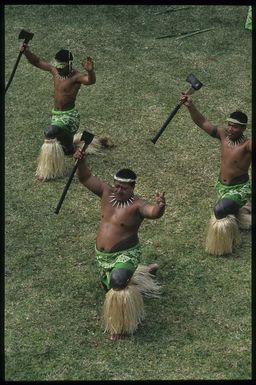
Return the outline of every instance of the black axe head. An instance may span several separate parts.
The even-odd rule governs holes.
[[[85,142],[85,144],[89,145],[92,141],[94,137],[94,134],[91,133],[86,131],[83,131],[82,135],[80,140]]]
[[[19,39],[24,39],[24,42],[27,43],[31,40],[32,40],[32,39],[34,35],[33,33],[23,30],[21,30],[19,34],[19,38],[18,36]]]
[[[198,90],[204,85],[192,74],[191,74],[187,76],[186,81],[189,82],[194,90]]]

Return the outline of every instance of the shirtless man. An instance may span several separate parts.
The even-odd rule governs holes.
[[[44,130],[45,139],[45,146],[42,147],[37,172],[36,174],[40,180],[48,180],[56,177],[63,176],[64,168],[64,155],[71,155],[75,152],[73,142],[74,134],[78,131],[80,120],[80,115],[75,106],[76,97],[82,84],[88,86],[96,83],[96,78],[93,59],[90,56],[81,64],[86,72],[82,73],[74,69],[72,65],[73,56],[70,51],[62,49],[56,53],[54,62],[52,64],[32,53],[26,43],[22,43],[21,50],[29,62],[34,66],[44,71],[48,71],[52,74],[54,86],[54,107],[52,110],[52,116],[51,125]],[[59,148],[56,150],[58,143],[61,145],[64,154],[62,155]]]
[[[21,49],[28,61],[34,66],[42,70],[50,72],[53,76],[54,90],[54,108],[52,111],[52,124],[45,131],[46,138],[52,138],[52,136],[60,138],[63,143],[63,147],[65,154],[73,154],[74,150],[73,145],[73,136],[78,130],[80,122],[80,115],[75,106],[76,98],[81,85],[93,85],[96,81],[96,77],[93,60],[89,55],[86,60],[86,61],[82,63],[83,68],[88,72],[84,73],[79,72],[72,67],[73,56],[70,51],[62,49],[56,53],[54,62],[52,64],[40,58],[31,52],[27,44],[23,42]]]
[[[214,208],[214,214],[215,218],[211,224],[207,239],[206,250],[210,253],[220,255],[232,252],[232,245],[236,243],[235,239],[230,239],[227,246],[221,245],[217,246],[215,237],[220,235],[217,229],[219,224],[222,228],[224,224],[228,225],[227,218],[235,225],[234,216],[237,216],[240,208],[245,205],[250,198],[251,194],[250,182],[248,173],[251,163],[252,144],[251,140],[244,135],[247,123],[247,115],[240,111],[236,111],[230,114],[230,117],[226,119],[228,123],[227,128],[222,128],[211,123],[199,112],[192,101],[191,95],[182,94],[181,100],[187,107],[193,121],[198,126],[211,136],[219,140],[221,148],[221,160],[219,177],[216,183],[216,188],[218,196],[218,201]],[[214,236],[210,228],[215,227],[216,232]],[[224,237],[223,233],[220,238]],[[227,220],[224,223],[223,219]],[[236,237],[238,235],[236,230]]]
[[[165,211],[165,193],[156,192],[156,204],[149,204],[145,200],[134,195],[134,190],[136,182],[136,175],[131,169],[122,169],[118,171],[114,177],[114,185],[109,185],[93,175],[86,164],[84,152],[79,149],[74,155],[75,159],[79,159],[77,173],[79,180],[85,187],[98,196],[101,200],[101,220],[98,228],[96,242],[96,258],[101,271],[101,282],[106,292],[112,289],[117,291],[125,289],[128,285],[141,259],[141,249],[138,236],[138,231],[144,219],[156,219],[162,217]],[[152,264],[148,266],[148,273],[154,274],[158,268],[158,264]],[[114,331],[111,336],[112,339],[117,339],[126,330],[121,330],[120,333]]]

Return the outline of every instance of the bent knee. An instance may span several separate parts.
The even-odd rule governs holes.
[[[72,155],[74,154],[73,135],[68,132],[62,128],[61,128],[57,126],[51,125],[47,127],[46,127],[44,131],[45,138],[48,139],[54,139],[56,138],[61,145],[63,149],[65,155]]]
[[[57,126],[51,125],[47,127],[44,130],[44,134],[47,139],[52,139],[57,138],[61,131],[61,129]]]
[[[110,281],[111,285],[113,289],[121,289],[125,288],[128,284],[133,274],[134,273],[130,270],[124,268],[120,268],[120,269],[113,270],[111,274]]]
[[[224,218],[228,215],[235,215],[237,214],[240,207],[240,205],[236,202],[230,199],[222,199],[215,205],[214,210],[215,217],[218,219],[220,219]]]

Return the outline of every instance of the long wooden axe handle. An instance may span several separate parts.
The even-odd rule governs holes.
[[[23,52],[20,51],[17,59],[11,74],[8,82],[5,89],[5,93],[6,93],[12,81],[16,71],[18,65],[20,60],[23,53]],[[25,38],[24,39],[23,43],[27,43],[26,44],[33,38],[34,34],[30,32],[23,30],[22,29],[19,35],[19,39]]]
[[[58,203],[55,209],[55,214],[58,214],[59,212],[66,195],[74,176],[76,171],[78,167],[78,162],[81,160],[77,159],[71,173],[67,182],[63,190],[62,194]],[[82,148],[82,151],[84,151],[87,146],[91,143],[94,137],[94,135],[93,134],[86,131],[84,131],[81,137],[81,141],[84,141],[84,144]]]
[[[171,112],[168,116],[164,123],[151,140],[154,144],[155,144],[158,139],[162,134],[166,128],[167,126],[176,114],[180,108],[182,106],[183,102],[178,103],[176,106]],[[187,81],[191,84],[191,86],[186,92],[186,94],[190,95],[193,94],[194,91],[200,89],[203,85],[193,74],[189,74],[186,80]]]

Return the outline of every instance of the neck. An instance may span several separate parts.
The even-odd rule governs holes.
[[[237,146],[245,142],[246,138],[244,134],[242,133],[240,136],[233,140],[234,139],[232,139],[228,136],[226,136],[226,140],[227,140],[229,146]]]
[[[109,196],[110,200],[109,200],[112,206],[118,208],[125,208],[133,204],[134,200],[134,196],[132,195],[128,198],[125,200],[121,200],[116,197],[114,193],[113,193]]]
[[[73,73],[73,70],[72,70],[67,73],[65,72],[63,73],[60,71],[59,70],[57,75],[56,75],[60,80],[64,80],[65,79],[70,78]]]

